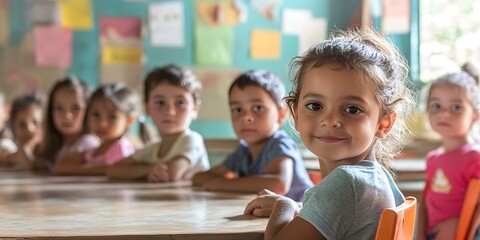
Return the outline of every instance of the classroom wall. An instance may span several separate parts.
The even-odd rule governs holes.
[[[232,62],[226,65],[199,65],[196,61],[195,50],[195,27],[199,20],[195,7],[198,1],[188,0],[184,1],[185,46],[180,48],[153,46],[150,42],[148,5],[153,3],[170,2],[161,0],[92,0],[93,18],[93,27],[87,30],[75,30],[73,34],[71,66],[66,69],[36,66],[32,59],[32,23],[29,17],[29,7],[34,0],[0,0],[3,6],[7,8],[9,35],[7,44],[0,44],[0,79],[0,87],[11,96],[31,88],[37,88],[47,91],[53,81],[66,74],[73,74],[85,80],[94,87],[104,82],[115,81],[128,75],[130,85],[142,92],[141,82],[144,74],[154,67],[170,63],[175,63],[191,69],[205,80],[214,73],[216,81],[206,81],[200,117],[192,123],[192,129],[198,131],[206,138],[235,138],[230,124],[226,94],[229,82],[241,71],[262,68],[273,72],[283,78],[288,90],[291,86],[287,79],[287,65],[289,60],[298,54],[299,37],[281,33],[281,43],[280,58],[273,60],[255,60],[251,58],[249,37],[252,30],[257,29],[282,31],[281,10],[290,8],[310,10],[314,18],[324,18],[327,22],[327,30],[319,34],[327,34],[336,28],[347,28],[359,5],[360,0],[324,0],[320,1],[304,0],[279,0],[279,14],[277,20],[271,21],[252,8],[249,0],[241,0],[242,5],[246,7],[247,17],[245,22],[226,27],[232,33]],[[138,17],[143,23],[142,45],[143,49],[143,62],[140,66],[109,67],[101,64],[100,53],[101,44],[99,40],[99,19],[104,16]],[[398,35],[396,41],[403,43],[400,47],[408,57],[411,53],[410,35]],[[54,2],[61,0],[42,0]]]

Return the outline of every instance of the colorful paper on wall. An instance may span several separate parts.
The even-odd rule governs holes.
[[[199,24],[196,24],[195,31],[195,60],[198,65],[209,66],[229,66],[232,64],[233,48],[233,29],[230,27],[210,27]]]
[[[197,10],[197,14],[200,18],[204,24],[211,26],[230,26],[236,24],[242,21],[243,16],[246,14],[244,9],[233,1],[214,2],[204,1],[200,1],[196,3]]]
[[[311,47],[314,44],[325,40],[327,32],[327,23],[326,19],[316,18],[318,19],[313,19],[309,22],[302,26],[299,32],[299,43],[298,54],[301,54]]]
[[[296,9],[285,9],[284,11],[283,9],[282,24],[282,31],[284,34],[297,35],[298,35],[300,30],[302,26],[311,21],[312,17],[312,13],[310,10]]]
[[[42,0],[40,1],[30,1],[30,14],[32,22],[32,23],[51,24],[55,24],[58,22],[59,18],[59,14],[56,0]]]
[[[130,37],[136,38],[140,38],[141,34],[141,28],[142,23],[140,18],[128,17],[100,17],[100,34],[102,38],[107,36],[127,38]]]
[[[86,30],[91,29],[93,25],[93,21],[91,4],[90,0],[61,0],[57,3],[59,4],[61,21],[61,25],[67,28],[81,30]]]
[[[72,47],[72,37],[73,35],[71,30],[57,26],[35,26],[33,30],[34,32],[34,49],[35,61],[36,65],[41,66],[46,66],[63,68],[67,68],[71,65]]]
[[[410,0],[384,0],[383,3],[383,10],[382,29],[385,34],[397,34],[408,33],[410,30]]]
[[[142,61],[143,52],[141,48],[131,47],[123,47],[105,46],[102,50],[102,63],[111,64],[140,64]]]
[[[251,34],[251,50],[250,52],[252,59],[280,59],[281,41],[281,36],[280,32],[276,31],[266,30],[253,30]]]
[[[262,15],[266,18],[272,21],[276,21],[279,17],[280,7],[282,0],[250,0],[250,3],[253,8]]]
[[[151,4],[149,6],[149,15],[150,33],[151,43],[153,46],[174,47],[183,47],[185,43],[184,34],[184,7],[183,3],[179,1],[170,2]]]

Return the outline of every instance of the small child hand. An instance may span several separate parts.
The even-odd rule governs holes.
[[[278,199],[282,198],[282,196],[274,193],[266,189],[263,190],[259,192],[259,197],[255,198],[255,199],[248,203],[244,211],[244,215],[252,215],[258,217],[269,217],[271,214],[273,210],[275,204]]]
[[[156,164],[150,171],[148,175],[148,181],[151,182],[170,182],[171,180],[168,167],[167,165],[163,163],[158,163],[160,164]]]

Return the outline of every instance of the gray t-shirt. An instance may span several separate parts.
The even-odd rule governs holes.
[[[380,164],[375,161],[364,160],[352,165],[346,165],[340,166],[335,169],[318,184],[306,192],[303,207],[300,211],[299,216],[312,224],[328,239],[374,239],[380,216],[382,211],[386,208],[398,206],[404,202],[403,194],[399,190],[391,176]]]

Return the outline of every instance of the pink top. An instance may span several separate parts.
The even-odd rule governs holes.
[[[94,156],[96,149],[91,149],[85,152],[84,156],[86,161],[87,165],[111,165],[116,162],[124,158],[129,156],[135,152],[134,146],[130,140],[125,137],[122,137],[112,144],[108,150],[102,155]]]
[[[58,151],[56,155],[56,159],[59,159],[66,154],[68,154],[74,152],[83,152],[91,149],[95,149],[100,146],[100,142],[98,138],[94,135],[90,134],[84,134],[73,144],[69,146],[64,146]]]
[[[467,144],[459,148],[445,153],[442,147],[436,149],[430,152],[427,156],[426,176],[427,180],[426,184],[425,193],[426,204],[428,215],[428,232],[431,232],[436,225],[445,220],[452,218],[459,218],[468,185],[470,179],[480,177],[480,146],[477,144]]]

